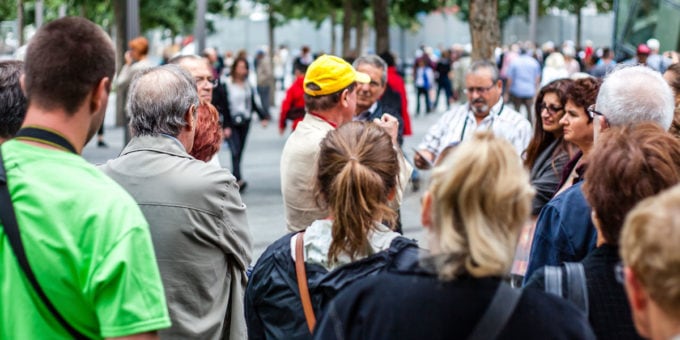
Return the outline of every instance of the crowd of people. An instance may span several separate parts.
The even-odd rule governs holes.
[[[252,63],[242,54],[227,63],[210,48],[202,55],[170,56],[162,66],[149,65],[145,38],[131,40],[123,68],[116,75],[114,46],[106,32],[85,18],[65,17],[42,26],[29,43],[24,61],[0,61],[0,255],[3,265],[0,296],[0,338],[261,339],[545,339],[667,339],[680,336],[680,257],[674,247],[680,239],[680,106],[680,66],[655,57],[655,41],[639,46],[634,65],[609,67],[608,52],[585,74],[568,44],[539,61],[527,46],[518,46],[514,59],[468,61],[457,79],[449,77],[467,56],[455,50],[443,53],[433,69],[426,50],[417,60],[413,80],[420,97],[425,94],[425,114],[433,110],[428,91],[437,82],[448,109],[427,131],[412,161],[402,151],[403,138],[412,133],[405,84],[390,53],[361,55],[349,61],[329,54],[313,56],[307,47],[292,63],[296,75],[280,108],[279,131],[293,123],[281,155],[280,178],[287,234],[271,244],[254,264],[250,230],[240,192],[247,186],[240,164],[254,114],[265,127],[272,118],[271,85],[281,78],[280,65],[271,65],[263,52]],[[126,93],[126,116],[131,138],[118,157],[96,167],[80,157],[85,144],[100,130],[112,85]],[[416,183],[415,168],[433,173],[422,198],[421,222],[427,233],[427,245],[401,236],[400,205],[409,183]],[[216,156],[226,138],[232,157],[231,170],[222,166]],[[248,81],[252,64],[259,82]],[[567,73],[549,69],[566,64]]]

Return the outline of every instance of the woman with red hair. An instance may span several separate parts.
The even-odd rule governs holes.
[[[220,166],[217,157],[221,141],[221,127],[217,110],[213,105],[207,102],[202,102],[199,106],[197,111],[196,124],[193,147],[190,154],[197,159]]]

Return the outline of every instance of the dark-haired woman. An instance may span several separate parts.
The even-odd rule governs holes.
[[[577,147],[579,151],[567,164],[563,172],[559,187],[555,195],[557,195],[582,179],[585,171],[585,166],[584,162],[593,146],[594,142],[594,129],[593,118],[588,111],[589,107],[595,104],[601,83],[601,80],[591,77],[576,79],[567,93],[567,100],[565,106],[565,113],[559,122],[563,127],[563,134],[566,141],[572,143]]]
[[[250,339],[304,339],[311,338],[310,326],[305,319],[296,276],[296,244],[300,242],[311,303],[315,315],[319,316],[326,305],[341,289],[353,282],[392,268],[410,265],[417,261],[417,247],[414,241],[409,240],[390,230],[389,225],[393,225],[397,216],[389,204],[396,194],[399,169],[398,153],[389,135],[376,123],[350,122],[329,133],[322,142],[316,172],[316,194],[318,204],[328,208],[329,218],[314,221],[304,232],[286,235],[268,247],[255,266],[246,291],[245,307]]]
[[[524,164],[530,171],[530,181],[537,193],[532,200],[531,212],[532,218],[530,222],[526,224],[521,234],[513,266],[512,273],[518,276],[524,276],[534,234],[536,219],[542,208],[553,196],[557,190],[565,165],[577,151],[574,145],[564,140],[563,135],[563,128],[559,121],[564,115],[568,92],[573,83],[572,79],[559,79],[546,84],[538,93],[534,104],[535,119],[534,134],[526,150]]]
[[[525,166],[530,169],[530,180],[537,192],[532,202],[532,216],[537,216],[541,209],[553,196],[557,190],[563,168],[568,161],[575,153],[575,147],[563,139],[563,126],[559,123],[565,112],[565,107],[567,100],[567,93],[573,81],[569,79],[560,79],[549,83],[540,90],[535,101],[535,120],[534,135],[527,148],[526,153]]]
[[[246,140],[249,130],[253,112],[259,116],[262,126],[266,127],[270,118],[269,113],[264,111],[261,107],[259,98],[255,90],[248,81],[249,69],[248,60],[244,57],[238,57],[234,61],[231,67],[231,75],[227,83],[227,90],[229,98],[230,112],[231,116],[226,130],[230,132],[230,136],[225,136],[228,140],[231,153],[232,163],[232,171],[242,192],[248,184],[242,179],[241,162]]]

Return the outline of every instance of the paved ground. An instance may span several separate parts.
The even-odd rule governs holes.
[[[285,234],[284,212],[280,187],[279,165],[281,152],[288,134],[282,136],[278,135],[277,122],[273,122],[266,128],[262,128],[259,123],[253,122],[247,143],[243,163],[244,178],[248,181],[248,188],[242,195],[242,199],[246,203],[249,222],[253,237],[255,259],[260,256],[266,247],[275,240]],[[105,139],[109,146],[108,148],[97,148],[95,137],[85,148],[82,155],[90,162],[98,164],[117,156],[123,147],[123,128],[114,126],[114,117],[112,106],[115,101],[115,94],[110,99],[105,125]],[[421,192],[413,192],[409,186],[402,205],[402,222],[405,236],[417,239],[422,246],[426,246],[424,233],[420,223],[420,198],[429,174],[421,171]],[[428,128],[440,117],[442,109],[440,112],[412,118],[414,135],[405,139],[404,149],[408,158],[412,158],[413,153],[411,148],[417,145]],[[229,169],[231,163],[228,148],[224,145],[219,154],[222,166]],[[278,107],[272,108],[273,117],[278,117]],[[282,98],[284,92],[277,92],[277,104]],[[412,92],[410,103],[414,104]]]

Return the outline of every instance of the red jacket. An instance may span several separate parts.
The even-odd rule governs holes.
[[[388,67],[387,85],[401,96],[401,113],[404,127],[403,128],[403,135],[408,136],[412,135],[412,131],[409,113],[408,110],[408,103],[405,85],[403,78],[399,74],[394,66]]]
[[[286,125],[286,116],[289,111],[293,108],[304,108],[305,105],[304,100],[304,91],[303,86],[304,76],[298,76],[286,92],[286,96],[281,105],[279,124],[279,129],[285,129]],[[292,130],[295,130],[298,122],[302,120],[302,117],[293,121]]]

